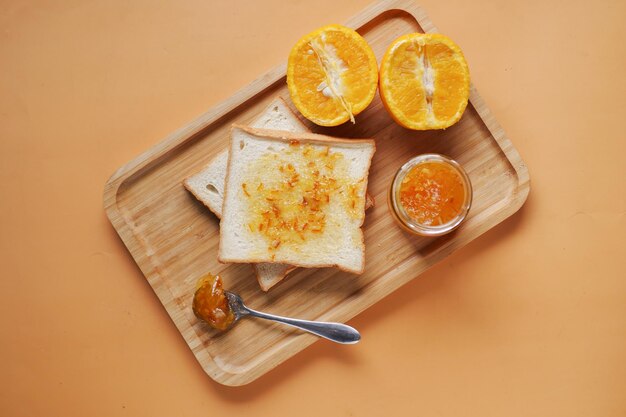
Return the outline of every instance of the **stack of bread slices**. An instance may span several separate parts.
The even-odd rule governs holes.
[[[248,126],[232,125],[229,147],[217,155],[199,172],[185,179],[184,186],[220,219],[220,240],[218,258],[223,263],[250,263],[254,267],[261,290],[267,291],[298,267],[336,267],[346,271],[359,274],[363,272],[365,262],[362,226],[366,209],[375,203],[366,192],[369,170],[375,147],[374,140],[340,139],[311,133],[281,98],[277,98]]]

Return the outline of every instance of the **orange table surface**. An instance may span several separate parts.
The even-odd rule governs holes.
[[[620,128],[626,119],[625,1],[421,1],[421,5],[441,31],[459,42],[468,59],[473,81],[530,168],[531,195],[520,212],[349,322],[364,335],[358,346],[340,346],[321,340],[250,385],[236,388],[220,386],[205,375],[106,218],[102,206],[102,187],[112,171],[282,61],[298,37],[324,24],[344,21],[370,3],[366,0],[299,2],[265,1],[132,1],[1,1],[0,6],[0,356],[0,416],[196,416],[219,415],[302,416],[625,416],[626,410],[626,137]]]

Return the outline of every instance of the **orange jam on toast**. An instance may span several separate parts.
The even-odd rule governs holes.
[[[293,139],[286,151],[266,153],[249,168],[254,172],[263,173],[250,182],[242,184],[242,192],[248,202],[248,228],[252,233],[261,235],[267,242],[269,251],[276,250],[282,245],[287,244],[297,248],[298,244],[313,239],[323,234],[329,225],[328,213],[340,210],[355,219],[363,216],[365,201],[365,180],[354,181],[348,177],[348,163],[340,152],[334,152],[327,146],[303,144]]]

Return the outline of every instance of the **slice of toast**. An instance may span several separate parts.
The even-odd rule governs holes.
[[[226,172],[228,160],[228,149],[225,149],[216,156],[200,171],[184,180],[184,186],[191,193],[219,218],[221,218]],[[309,130],[291,110],[281,97],[276,97],[268,106],[251,124],[252,127],[265,128],[295,132],[309,132]],[[285,278],[287,274],[296,269],[294,266],[275,263],[256,263],[252,264],[260,286],[263,291],[267,291]],[[374,199],[367,193],[366,198],[366,209],[374,205]]]
[[[374,140],[338,139],[310,133],[294,133],[232,125],[224,200],[220,225],[220,240],[218,259],[226,263],[247,263],[270,262],[307,267],[337,267],[348,272],[362,273],[364,269],[364,242],[361,228],[364,218],[367,183],[371,160],[375,151]]]

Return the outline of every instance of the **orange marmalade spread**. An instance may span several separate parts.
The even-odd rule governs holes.
[[[242,183],[242,193],[248,203],[248,227],[251,232],[263,236],[270,251],[274,251],[284,244],[294,245],[314,239],[324,233],[328,223],[327,213],[340,209],[354,218],[362,217],[365,200],[364,179],[356,181],[350,179],[348,173],[348,164],[341,153],[331,151],[327,146],[311,146],[292,139],[286,151],[266,153],[248,168],[253,172],[262,173],[257,175],[252,182]]]
[[[457,217],[460,213],[464,203],[466,190],[460,173],[450,164],[436,161],[432,162],[423,162],[416,165],[408,172],[402,181],[400,188],[400,202],[407,214],[419,224],[430,226],[437,226],[445,224]]]
[[[209,274],[199,280],[197,289],[194,295],[192,307],[195,315],[200,319],[205,321],[212,327],[219,330],[225,330],[234,322],[234,316],[231,310],[223,290],[223,285],[220,276]]]

